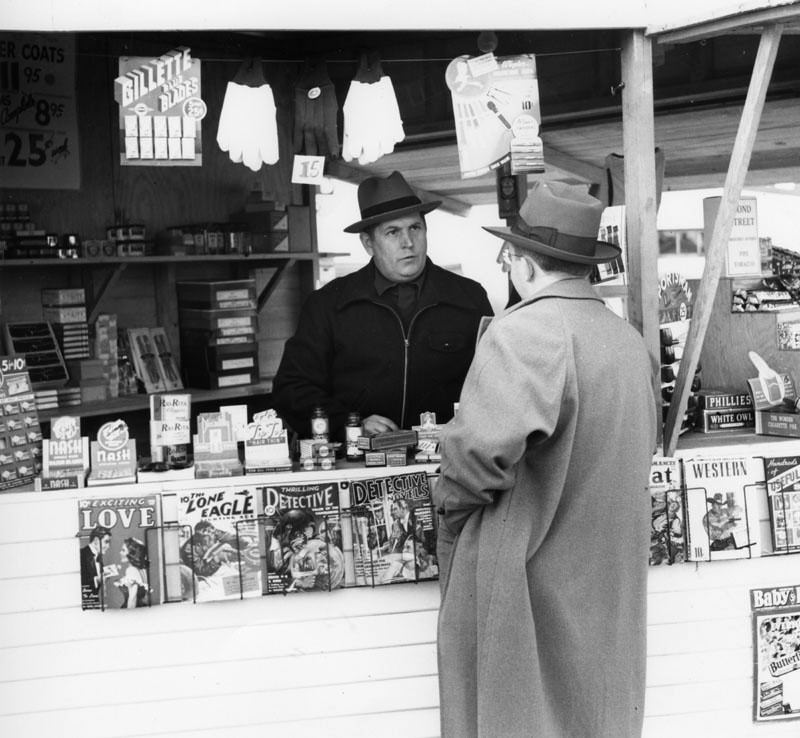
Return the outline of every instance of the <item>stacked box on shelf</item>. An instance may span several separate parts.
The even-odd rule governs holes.
[[[100,314],[94,324],[94,358],[101,361],[103,374],[107,396],[114,398],[119,396],[119,377],[116,314]]]
[[[85,301],[85,292],[83,288],[55,288],[41,290],[41,299],[44,319],[49,321],[61,349],[62,355],[66,361],[90,357],[89,332]]]
[[[252,384],[258,381],[258,346],[256,338],[257,321],[255,279],[243,279],[224,281],[182,281],[177,283],[182,369],[186,386],[210,389]]]

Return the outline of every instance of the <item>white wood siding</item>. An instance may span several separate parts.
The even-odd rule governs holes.
[[[9,738],[129,738],[148,736],[261,738],[273,731],[285,738],[319,736],[433,738],[440,735],[435,637],[439,599],[437,582],[385,586],[201,604],[174,603],[138,610],[80,611],[76,498],[124,491],[120,486],[66,493],[11,492],[0,495],[0,737]],[[796,720],[754,725],[752,718],[753,683],[749,588],[800,583],[800,555],[651,567],[649,580],[648,667],[644,738],[717,738],[787,738],[799,735],[800,725]],[[291,475],[292,481],[322,480],[320,473]],[[163,486],[166,519],[172,485]],[[203,480],[195,486],[219,486],[222,480]],[[274,474],[247,481],[277,481]],[[800,447],[780,444],[781,453]],[[768,450],[746,447],[754,455]]]

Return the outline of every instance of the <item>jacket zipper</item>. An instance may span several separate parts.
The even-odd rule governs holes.
[[[397,319],[400,326],[404,344],[403,390],[402,397],[400,424],[401,429],[405,428],[405,419],[407,396],[408,375],[410,340],[410,335],[415,321],[419,315],[433,305],[426,306],[416,312],[412,317],[409,323],[408,333],[406,333],[401,317],[393,310],[391,306],[381,302],[373,301],[375,305],[380,305],[390,311]]]

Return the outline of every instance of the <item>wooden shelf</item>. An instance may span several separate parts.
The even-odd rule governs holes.
[[[149,394],[136,394],[90,403],[47,410],[40,410],[38,414],[40,422],[48,422],[51,418],[61,415],[76,415],[82,417],[121,414],[149,408]],[[242,385],[226,388],[209,390],[188,388],[171,391],[176,394],[183,393],[190,393],[192,403],[240,398],[269,393],[272,387],[272,378],[263,378],[259,383],[250,385]]]
[[[220,262],[224,263],[298,260],[306,261],[337,256],[333,254],[310,252],[272,252],[247,255],[237,254],[202,254],[186,256],[142,256],[65,259],[51,258],[0,259],[0,267],[58,266],[67,267],[89,267],[122,264],[126,265],[139,264],[195,263],[199,257],[205,262]]]

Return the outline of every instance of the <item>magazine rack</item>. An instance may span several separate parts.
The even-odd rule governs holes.
[[[181,602],[188,599],[185,595],[185,580],[191,580],[192,601],[196,603],[196,587],[194,577],[184,577],[181,573],[182,562],[181,557],[181,539],[190,541],[192,534],[191,526],[174,523],[163,523],[162,525],[149,528],[145,531],[146,542],[153,535],[157,535],[157,550],[162,551],[160,578],[163,583],[163,603]],[[188,546],[189,555],[192,572],[194,569],[194,550],[192,546]],[[167,543],[175,538],[174,555],[170,556],[173,552]],[[174,536],[168,536],[171,532]],[[174,585],[177,579],[177,587]],[[173,592],[177,588],[177,594]]]

